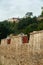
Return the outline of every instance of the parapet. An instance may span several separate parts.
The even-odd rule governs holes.
[[[34,34],[43,33],[43,30],[39,31],[34,31],[30,33],[30,35]]]

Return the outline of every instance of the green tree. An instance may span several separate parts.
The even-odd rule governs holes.
[[[24,15],[27,17],[25,18],[30,17],[34,14],[32,12],[28,12]]]

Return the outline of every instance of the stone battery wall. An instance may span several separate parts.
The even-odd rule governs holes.
[[[1,41],[2,43],[0,46],[0,64],[3,65],[43,65],[43,31],[36,31],[38,32],[34,32],[30,33],[30,36],[29,43],[25,44],[22,44],[21,38],[22,39],[19,35],[19,37],[13,37],[15,36],[11,37],[11,44],[7,44],[6,41],[6,39],[4,39]],[[16,45],[16,43],[17,43],[17,44]],[[5,44],[5,45],[4,46],[4,44]]]
[[[41,53],[37,53],[33,54],[33,51],[29,44],[20,44],[22,45],[18,45],[16,49],[16,46],[10,46],[12,45],[8,46],[10,45],[6,46],[0,46],[0,65],[43,65],[43,55]]]
[[[4,46],[9,45],[7,44],[11,45],[16,46],[14,45],[18,46],[18,43],[20,45],[24,43],[28,43],[28,36],[26,35],[21,35],[17,36],[10,36],[6,38],[1,40],[1,45]]]
[[[32,49],[33,49],[33,52],[42,52],[43,51],[43,30],[42,31],[34,31],[34,32],[30,33],[30,37],[29,40],[28,40],[29,42],[27,44],[29,44]],[[11,39],[10,44],[7,43],[7,41],[8,39],[7,38],[6,39],[3,39],[1,40],[1,46],[7,46],[7,45],[16,46],[16,49],[18,45],[20,45],[23,44],[23,41],[22,41],[23,38],[22,38],[23,36],[10,36],[10,39]],[[26,37],[24,36],[24,37]],[[42,49],[40,50],[40,49]],[[42,50],[42,51],[41,51]]]
[[[14,45],[18,46],[18,44],[22,44],[22,37],[20,36],[12,36],[1,40],[1,46],[8,46],[6,45],[16,46]],[[8,41],[10,38],[10,43],[8,45]]]
[[[30,38],[29,43],[33,50],[33,52],[39,52],[39,54],[42,50],[43,52],[43,31],[36,31],[32,33],[30,33]]]

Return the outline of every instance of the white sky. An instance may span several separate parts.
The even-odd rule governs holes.
[[[0,0],[0,20],[4,20],[12,17],[23,17],[24,16],[26,12],[31,12],[29,11],[33,12],[34,15],[40,15],[41,11],[41,7],[43,6],[43,0]]]

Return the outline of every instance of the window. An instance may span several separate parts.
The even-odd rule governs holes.
[[[23,44],[24,43],[28,43],[28,37],[27,36],[23,36],[22,39]]]
[[[7,44],[10,44],[11,43],[11,39],[7,39]]]

